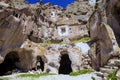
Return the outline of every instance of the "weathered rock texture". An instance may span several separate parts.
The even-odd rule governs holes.
[[[88,58],[85,59],[89,59],[89,61],[84,61],[86,62],[86,64],[85,62],[83,65],[83,54],[85,58],[85,55],[87,56],[88,53],[85,54],[84,52],[81,51],[81,47],[71,46],[73,45],[67,44],[48,44],[50,45],[46,44],[48,45],[43,44],[35,43],[28,40],[27,40],[22,44],[21,49],[23,50],[17,53],[20,56],[18,56],[20,61],[16,63],[17,67],[20,68],[24,68],[21,70],[29,70],[37,67],[38,60],[36,59],[39,59],[41,56],[41,58],[44,63],[44,72],[53,73],[54,73],[58,74],[59,72],[59,70],[61,58],[62,55],[66,54],[68,55],[71,62],[71,65],[72,71],[76,71],[84,68],[90,68],[91,67],[85,67],[86,65],[87,62],[87,64],[89,66],[90,66],[90,63],[89,63],[90,59]],[[29,51],[31,52],[28,52]],[[21,55],[22,54],[24,55]]]
[[[7,9],[0,12],[0,14],[1,18],[0,16],[0,34],[1,32],[0,37],[0,53],[1,57],[5,58],[6,54],[10,52],[15,50],[16,49],[20,47],[23,42],[27,37],[27,36],[22,33],[23,28],[24,26],[24,22],[22,21],[14,15],[13,16],[14,10],[10,9]],[[1,59],[0,61],[1,63]]]
[[[118,4],[116,3],[119,3],[119,0],[114,1],[110,0],[109,1],[107,0],[103,0],[103,2],[98,4],[96,4],[96,9],[97,9],[92,15],[89,20],[89,22],[88,26],[90,30],[90,32],[91,40],[95,42],[94,43],[92,46],[91,51],[92,55],[91,57],[93,65],[94,68],[99,70],[100,66],[104,66],[110,58],[111,56],[111,54],[116,54],[116,51],[117,49],[119,54],[119,45],[118,47],[119,42],[119,38],[117,36],[118,34],[116,33],[118,29],[115,28],[119,28],[119,24],[116,24],[120,21],[118,20],[117,19],[117,18],[113,17],[119,15],[119,13],[114,14],[114,11],[111,10],[114,10],[114,6]],[[118,6],[117,8],[119,8]],[[112,19],[114,18],[114,20]]]
[[[65,10],[58,6],[53,6],[49,3],[43,5],[38,3],[33,5],[27,3],[20,0],[16,1],[17,0],[13,1],[1,0],[5,2],[0,2],[0,75],[7,73],[8,69],[11,70],[14,68],[16,68],[22,71],[28,71],[33,69],[38,70],[36,69],[41,69],[40,71],[51,73],[56,73],[56,74],[64,72],[66,72],[59,69],[63,69],[63,67],[63,65],[65,70],[65,67],[68,68],[68,66],[64,66],[65,65],[69,63],[70,68],[68,73],[71,71],[76,71],[85,68],[94,68],[95,70],[99,70],[106,75],[102,76],[105,77],[110,73],[119,69],[119,64],[116,65],[116,62],[119,63],[119,59],[120,51],[119,47],[120,45],[120,37],[119,39],[120,34],[119,32],[120,24],[119,20],[120,14],[119,7],[120,9],[120,1],[118,0],[98,0],[97,4],[92,4],[85,0],[78,0],[68,6]],[[62,44],[62,43],[59,42],[67,43],[71,43],[71,41],[76,40],[89,35],[90,35],[91,39],[89,42],[83,43]],[[114,66],[110,66],[112,65],[111,60],[114,61],[110,58],[118,58],[115,61]],[[52,44],[46,44],[46,42],[50,43],[54,43]],[[61,67],[62,61],[64,61],[64,63]],[[64,56],[66,60],[63,60],[63,56]],[[119,71],[118,70],[117,75],[119,75]],[[43,42],[45,42],[43,44],[39,44]],[[54,44],[56,43],[60,43],[61,44]],[[107,64],[108,60],[110,62]],[[23,6],[20,5],[22,4]],[[89,54],[88,52],[89,49]],[[6,68],[4,69],[1,68]]]
[[[0,26],[0,62],[2,63],[4,59],[7,54],[8,53],[15,50],[21,46],[21,45],[25,39],[28,39],[35,42],[46,42],[50,41],[55,42],[69,42],[72,40],[78,39],[85,36],[88,36],[88,30],[86,26],[86,23],[88,19],[85,19],[85,23],[82,21],[78,19],[75,19],[75,17],[70,17],[67,15],[69,12],[69,7],[65,12],[61,7],[57,6],[51,6],[49,3],[44,5],[39,4],[31,5],[26,3],[21,0],[16,1],[12,1],[10,0],[9,2],[5,0],[2,0],[1,4],[0,5],[1,8],[0,13],[0,21],[1,19]],[[84,9],[79,9],[79,14],[84,15],[90,16],[91,11],[92,8],[89,9],[90,6],[88,6]],[[85,13],[87,14],[82,14],[82,13],[85,9]],[[84,5],[88,4],[87,3],[86,1]],[[85,24],[80,24],[83,22]],[[20,5],[24,5],[25,6],[20,6]],[[78,8],[73,7],[76,9]],[[77,4],[77,2],[74,3]],[[77,13],[77,12],[78,11],[74,12]],[[71,15],[73,14],[72,12]],[[80,5],[79,7],[81,7]],[[87,18],[86,16],[85,18]],[[90,10],[87,10],[88,9]]]

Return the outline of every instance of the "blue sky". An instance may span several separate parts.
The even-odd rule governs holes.
[[[66,8],[67,5],[75,1],[73,0],[42,0],[44,4],[45,3],[49,2],[53,5],[58,5],[64,7],[62,8]],[[41,0],[25,0],[28,1],[29,3],[33,3],[32,4],[40,1]]]

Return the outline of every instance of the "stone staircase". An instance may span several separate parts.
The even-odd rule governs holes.
[[[96,76],[93,76],[93,80],[103,80],[107,80],[108,75],[114,72],[117,72],[120,68],[120,59],[115,57],[115,58],[110,59],[107,64],[108,65],[106,65],[103,67],[101,67],[99,72],[96,72]],[[119,76],[117,76],[117,80],[120,80]],[[98,79],[98,78],[99,78],[100,79]]]

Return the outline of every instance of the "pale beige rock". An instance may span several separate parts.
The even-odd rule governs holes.
[[[68,54],[71,61],[71,67],[73,71],[76,71],[81,69],[82,59],[82,55],[81,51],[77,48],[73,47],[74,48],[69,48],[68,50]]]
[[[58,70],[60,65],[59,61],[60,63],[60,51],[59,53],[58,49],[51,47],[53,48],[48,49],[47,54],[44,55],[44,57],[45,57],[47,61],[45,62],[44,71],[45,72],[58,74]]]
[[[28,40],[27,40],[21,45],[21,49],[22,49],[19,53],[18,51],[19,59],[20,61],[16,63],[17,67],[25,70],[30,70],[34,68],[37,69],[37,57],[40,57],[44,55],[44,53],[45,55],[47,51],[42,47],[39,45],[35,43]]]
[[[117,80],[120,80],[120,68],[117,72],[116,77],[117,75]]]

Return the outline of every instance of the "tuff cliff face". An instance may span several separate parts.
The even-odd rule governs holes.
[[[56,74],[60,73],[67,74],[71,72],[72,71],[76,71],[81,69],[92,68],[96,70],[101,70],[102,72],[101,67],[102,67],[107,64],[108,60],[112,57],[117,56],[118,58],[119,54],[119,2],[118,0],[114,1],[110,0],[107,2],[110,4],[106,4],[105,1],[102,2],[99,0],[99,3],[94,4],[89,1],[85,0],[77,0],[73,3],[68,5],[66,9],[66,10],[58,6],[53,6],[49,3],[43,5],[43,4],[39,3],[31,5],[21,0],[16,1],[10,1],[2,0],[0,3],[0,64],[0,75],[7,74],[9,74],[7,69],[11,70],[11,71],[16,68],[21,71],[28,71],[33,69],[50,73],[56,73]],[[90,41],[81,42],[77,42],[77,40],[80,41],[78,40],[84,37],[90,37]],[[109,11],[108,7],[112,8]],[[1,69],[6,67],[6,70]],[[104,8],[105,4],[107,6]],[[118,74],[119,76],[119,72],[118,70]],[[99,5],[102,4],[104,5]]]
[[[94,66],[94,69],[99,70],[100,70],[103,74],[104,72],[103,76],[106,80],[105,76],[108,76],[111,72],[116,71],[119,69],[118,65],[116,65],[119,61],[119,54],[120,56],[119,49],[120,51],[119,46],[119,36],[118,38],[119,32],[117,32],[117,31],[119,27],[119,21],[118,19],[120,14],[118,13],[120,12],[116,10],[119,9],[118,3],[119,5],[119,0],[111,1],[113,0],[103,0],[97,4],[96,5],[96,9],[90,18],[88,22],[88,24],[90,32],[91,40],[95,41],[94,42],[92,45],[90,50],[92,66]],[[114,69],[110,69],[111,66]],[[117,74],[119,75],[119,70]],[[105,74],[107,73],[107,75],[104,75]],[[118,7],[115,7],[116,6]],[[118,17],[115,17],[116,16]],[[94,34],[95,33],[97,34]],[[115,65],[114,63],[115,62]],[[119,80],[119,77],[118,78]]]
[[[61,46],[60,44],[69,43],[71,43],[71,41],[79,39],[86,36],[89,36],[88,31],[86,24],[88,19],[85,19],[85,22],[78,19],[74,17],[70,17],[68,14],[69,12],[69,8],[66,9],[68,10],[63,10],[61,7],[57,6],[51,6],[50,2],[44,5],[38,3],[36,4],[31,5],[27,3],[20,0],[21,1],[11,1],[9,2],[5,1],[1,1],[1,6],[0,4],[1,9],[0,14],[0,21],[1,19],[0,26],[0,63],[1,61],[0,68],[5,67],[7,68],[6,64],[8,60],[6,59],[11,59],[10,62],[8,63],[14,63],[8,65],[14,65],[9,68],[11,69],[15,67],[23,71],[28,71],[33,69],[33,68],[37,69],[37,64],[41,59],[42,61],[40,62],[45,63],[41,66],[44,66],[44,71],[47,72],[59,73],[59,67],[61,67],[62,68],[60,64],[62,59],[61,59],[60,55],[63,55],[65,49],[65,55],[69,56],[68,61],[72,63],[68,66],[70,67],[71,65],[71,70],[75,71],[80,69],[82,65],[82,54],[79,54],[80,52],[78,48],[74,48],[69,44],[64,45],[71,47],[68,51],[67,47]],[[92,8],[91,8],[87,11],[87,10],[91,6],[88,6],[88,7],[84,9],[80,9],[81,11],[78,11],[82,16],[86,14],[82,14],[82,12],[86,9],[86,13],[90,11],[91,10],[92,12]],[[76,57],[76,58],[75,62],[73,56],[72,58],[73,53],[74,53],[80,57]],[[0,75],[4,74],[8,71],[1,70],[1,74]],[[49,43],[49,42],[53,43],[48,46],[50,47],[45,47],[49,45],[43,44],[45,43]],[[42,46],[37,43],[42,43],[42,42],[45,42],[41,45],[43,45],[43,47],[39,47]],[[58,42],[58,45],[53,44]],[[78,12],[71,13],[71,15]],[[30,40],[27,42],[26,39]],[[58,46],[59,49],[55,48]],[[24,43],[25,40],[27,43]],[[87,2],[85,2],[86,6]],[[60,70],[61,72],[64,70]],[[11,61],[12,59],[14,62]],[[63,62],[65,66],[65,63]],[[54,57],[51,56],[56,56]]]
[[[22,33],[24,25],[24,22],[19,19],[20,18],[15,17],[14,12],[14,10],[12,9],[3,9],[0,13],[1,16],[0,21],[1,21],[0,28],[0,34],[1,32],[0,37],[0,52],[3,58],[4,57],[5,57],[7,53],[8,53],[13,50],[20,47],[22,43],[27,37],[27,36]]]

